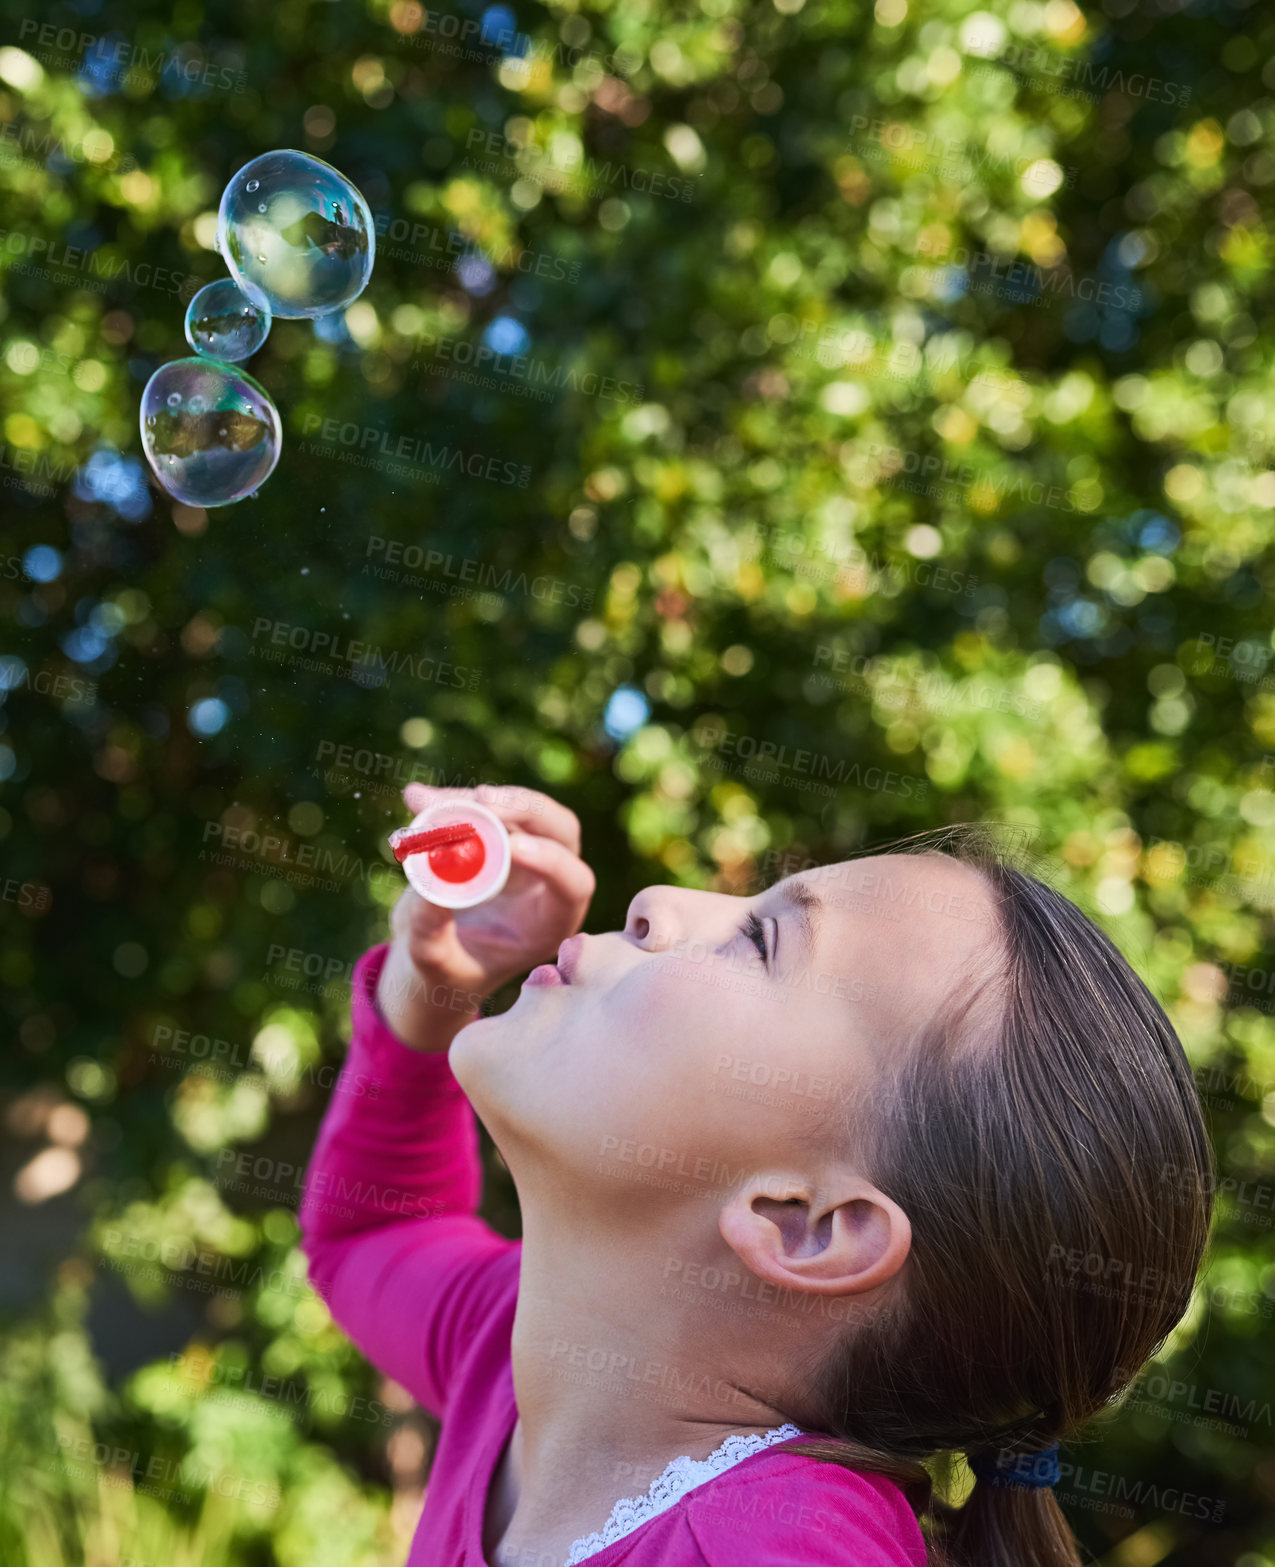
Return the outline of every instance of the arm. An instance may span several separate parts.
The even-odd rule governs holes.
[[[468,910],[449,911],[405,891],[392,916],[393,942],[365,953],[352,976],[352,1044],[319,1132],[299,1220],[312,1281],[335,1318],[369,1359],[409,1390],[424,1407],[441,1416],[454,1371],[480,1322],[517,1289],[519,1243],[501,1237],[476,1215],[482,1181],[476,1116],[448,1065],[447,1047],[498,985],[547,957],[582,923],[595,883],[579,855],[579,822],[571,811],[533,790],[509,791],[482,785],[473,791],[437,791],[413,783],[403,793],[413,812],[441,794],[473,797],[497,812],[510,830],[511,873],[501,894]]]
[[[383,945],[367,952],[354,970],[351,1047],[321,1127],[307,1175],[300,1224],[312,1282],[338,1322],[369,1360],[408,1389],[426,1409],[441,1415],[451,1374],[479,1316],[488,1314],[510,1276],[508,1268],[492,1267],[519,1244],[500,1236],[475,1214],[482,1186],[476,1116],[451,1073],[445,1049],[431,1052],[411,1048],[392,1033],[377,1010],[374,995],[389,949]]]

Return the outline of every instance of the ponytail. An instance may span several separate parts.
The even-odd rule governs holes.
[[[1016,1485],[1001,1485],[978,1479],[964,1504],[957,1508],[936,1499],[927,1532],[930,1567],[1083,1567],[1073,1533],[1051,1488],[1031,1489]]]
[[[897,1484],[917,1516],[927,1545],[927,1567],[1084,1567],[1073,1534],[1051,1484],[1027,1484],[1014,1476],[1023,1472],[1023,1459],[1001,1478],[975,1456],[970,1464],[981,1471],[962,1506],[946,1502],[936,1494],[929,1470],[917,1460],[881,1453],[860,1443],[812,1436],[799,1444],[789,1444],[789,1450],[864,1473],[879,1473]]]
[[[788,1450],[894,1480],[909,1502],[926,1539],[929,1567],[1082,1567],[1078,1548],[1052,1487],[1058,1471],[1044,1444],[1075,1440],[1085,1422],[1109,1406],[1185,1313],[1208,1237],[1215,1184],[1211,1149],[1190,1065],[1163,1009],[1103,932],[1066,898],[993,852],[958,856],[985,876],[993,893],[1000,935],[954,992],[955,1000],[890,1058],[868,1113],[856,1113],[844,1132],[860,1166],[907,1214],[913,1231],[909,1256],[879,1305],[864,1304],[854,1327],[807,1365],[801,1408],[812,1436]],[[975,1481],[962,1506],[953,1505],[950,1468],[959,1453],[968,1453]],[[1156,1281],[1155,1288],[1096,1285],[1085,1264],[1093,1257],[1124,1278]],[[936,1497],[930,1471],[944,1480]]]

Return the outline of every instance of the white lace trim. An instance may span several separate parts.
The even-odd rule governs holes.
[[[732,1467],[746,1457],[775,1443],[804,1434],[796,1425],[786,1423],[763,1434],[734,1434],[704,1460],[694,1460],[687,1456],[674,1458],[652,1484],[644,1497],[622,1499],[616,1503],[602,1530],[574,1540],[564,1567],[572,1567],[630,1533],[649,1519],[667,1510],[690,1490]]]

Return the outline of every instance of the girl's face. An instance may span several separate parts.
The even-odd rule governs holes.
[[[551,1174],[554,1190],[590,1206],[637,1208],[723,1199],[741,1180],[763,1176],[766,1194],[783,1202],[795,1182],[818,1181],[846,1156],[842,1131],[849,1111],[869,1103],[877,1073],[998,948],[990,891],[979,872],[939,854],[877,856],[801,872],[749,898],[656,885],[633,898],[623,931],[570,937],[560,948],[557,971],[565,983],[526,983],[508,1012],[467,1025],[450,1048],[452,1070],[487,1125],[520,1187]]]

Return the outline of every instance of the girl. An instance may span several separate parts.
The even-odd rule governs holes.
[[[357,1346],[443,1422],[410,1567],[1029,1567],[1077,1567],[1079,1556],[1054,1494],[1056,1448],[1129,1381],[1185,1311],[1208,1233],[1213,1167],[1191,1072],[1166,1016],[1108,939],[1067,900],[989,851],[887,853],[793,876],[749,898],[656,885],[634,897],[622,932],[577,935],[594,889],[573,812],[538,794],[511,808],[495,788],[476,789],[510,828],[514,871],[496,900],[455,914],[405,892],[393,915],[393,940],[366,953],[355,971],[352,1043],[310,1166],[301,1223],[313,1281]],[[524,1239],[506,1240],[479,1218],[478,1111],[517,1185]],[[959,1510],[933,1498],[925,1461],[964,1452],[978,1478]],[[477,1004],[510,977],[557,953],[532,971],[508,1012],[477,1016]],[[443,792],[412,784],[404,797],[415,814]]]

